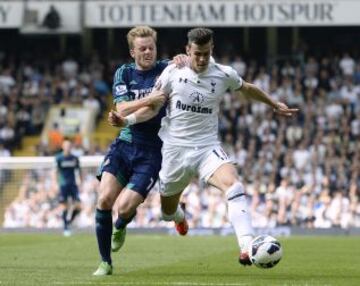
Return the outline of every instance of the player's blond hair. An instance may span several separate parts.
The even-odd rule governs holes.
[[[134,39],[138,37],[142,38],[147,37],[152,37],[156,44],[157,38],[157,32],[152,28],[148,26],[137,26],[133,28],[128,32],[127,37],[128,44],[130,49],[133,49],[134,45],[133,46]]]

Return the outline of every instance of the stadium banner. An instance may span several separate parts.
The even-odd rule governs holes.
[[[221,0],[181,0],[88,0],[84,1],[68,0],[0,0],[0,29],[19,28],[25,33],[80,33],[83,27],[83,19],[85,28],[114,28],[129,27],[141,24],[145,24],[157,27],[192,27],[199,26],[228,27],[285,26],[325,26],[360,25],[360,18],[357,13],[360,9],[360,1],[354,0]],[[51,6],[55,9],[60,21],[59,27],[56,23],[49,22],[51,27],[52,23],[54,28],[44,25],[46,16],[51,12]]]
[[[219,26],[223,27],[230,26],[320,26],[360,25],[360,18],[357,13],[360,9],[360,1],[352,0],[240,0],[203,0],[185,0],[181,1],[161,0],[130,0],[126,1],[86,0],[85,23],[86,28],[127,27],[143,24],[159,27],[182,27],[205,26]]]
[[[23,33],[55,34],[72,33],[79,33],[82,31],[81,14],[81,3],[78,1],[41,1],[35,0],[29,1],[30,0],[24,2],[24,13],[21,31]]]
[[[13,0],[15,1],[0,1],[0,28],[7,28],[5,29],[14,28],[18,28],[22,25],[23,13],[23,1],[19,1]]]
[[[19,28],[22,33],[52,34],[57,33],[80,33],[82,30],[81,13],[82,5],[81,1],[63,0],[54,0],[50,1],[44,0],[18,0],[8,1],[0,0],[0,28]]]

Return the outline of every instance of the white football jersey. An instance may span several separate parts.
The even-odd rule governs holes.
[[[173,65],[169,65],[162,73],[155,86],[158,89],[162,90],[169,96],[169,100],[167,110],[167,114],[162,120],[162,126],[159,133],[160,138],[167,144],[182,146],[205,146],[215,144],[219,142],[218,133],[218,121],[219,105],[222,98],[226,91],[233,91],[239,89],[242,85],[242,79],[232,67],[222,65],[215,63],[210,63],[207,70],[201,73],[197,73],[188,67],[178,69]]]

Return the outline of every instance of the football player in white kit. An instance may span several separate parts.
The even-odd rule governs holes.
[[[232,67],[218,64],[210,60],[213,48],[213,32],[206,28],[194,28],[188,32],[188,43],[186,47],[186,51],[189,58],[189,65],[181,69],[177,68],[173,65],[168,66],[162,73],[157,82],[156,89],[168,97],[167,115],[163,118],[159,136],[163,140],[162,155],[162,167],[159,175],[162,213],[162,218],[167,221],[175,221],[176,226],[187,229],[187,225],[184,212],[179,206],[179,200],[182,192],[196,174],[207,183],[225,192],[228,205],[228,218],[234,228],[240,249],[239,262],[244,265],[251,265],[247,249],[253,235],[253,231],[244,188],[239,178],[235,167],[221,147],[218,137],[218,120],[219,106],[223,96],[228,90],[238,93],[239,97],[244,96],[260,101],[270,106],[276,113],[286,116],[292,116],[298,110],[289,108],[283,103],[274,101],[271,97],[254,85],[243,81]],[[146,120],[151,116],[155,116],[157,108],[153,108],[154,115],[147,111],[146,114],[140,110],[124,118],[118,117],[116,120],[118,125],[127,124],[134,124]]]

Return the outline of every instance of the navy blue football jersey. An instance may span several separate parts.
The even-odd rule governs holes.
[[[60,186],[71,185],[76,185],[75,170],[80,168],[79,164],[79,160],[76,156],[72,155],[65,156],[62,152],[56,156],[56,160],[58,173],[58,178],[59,184]]]
[[[145,71],[137,70],[135,64],[125,64],[118,68],[114,76],[113,89],[112,91],[113,95],[114,103],[119,103],[119,102],[136,100],[148,96],[151,92],[155,84],[156,80],[168,64],[168,60],[162,60],[156,62],[155,66],[150,70]],[[166,109],[164,105],[157,116],[145,122],[123,128],[120,132],[119,138],[124,141],[153,146],[161,146],[162,142],[158,136],[158,132],[160,128],[162,118],[166,113]]]

